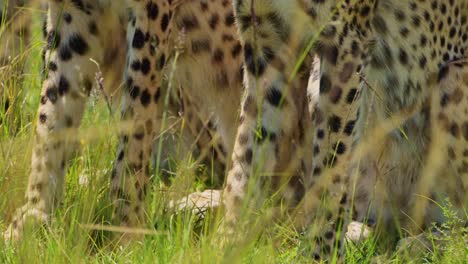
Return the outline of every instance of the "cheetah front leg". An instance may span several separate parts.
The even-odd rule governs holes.
[[[101,43],[96,34],[90,34],[88,27],[82,27],[81,23],[88,25],[94,25],[97,16],[96,9],[83,9],[69,1],[50,1],[46,21],[47,45],[44,52],[45,78],[42,87],[34,147],[32,156],[31,169],[26,195],[27,203],[18,210],[11,223],[4,235],[7,240],[20,238],[28,218],[32,218],[42,223],[47,223],[54,206],[59,201],[63,189],[65,172],[67,159],[66,152],[74,140],[75,130],[81,122],[84,106],[93,84],[96,70],[96,65],[89,59],[92,58],[99,62],[102,58]]]
[[[353,206],[352,199],[354,182],[350,178],[352,154],[355,125],[358,120],[358,110],[360,103],[360,78],[358,72],[362,65],[362,59],[363,45],[358,32],[350,29],[352,23],[364,23],[365,19],[358,16],[356,21],[350,22],[346,14],[338,7],[332,7],[332,10],[338,8],[337,13],[324,24],[323,21],[313,21],[323,28],[314,44],[313,49],[321,58],[320,80],[319,91],[310,91],[314,86],[308,86],[309,94],[318,94],[316,105],[309,106],[313,111],[313,123],[314,129],[312,166],[311,173],[307,179],[306,188],[307,192],[301,204],[298,208],[296,220],[298,225],[310,225],[308,232],[316,244],[313,254],[316,260],[327,259],[342,249],[343,225],[346,229],[348,217],[347,212],[352,211]]]
[[[307,19],[302,16],[296,17],[298,23],[288,20],[287,14],[295,9],[276,11],[278,7],[261,1],[234,1],[237,21],[244,47],[244,73],[245,93],[243,98],[239,124],[232,156],[232,166],[228,174],[223,198],[226,209],[225,219],[228,233],[233,231],[233,227],[244,220],[259,208],[265,200],[264,181],[273,185],[268,187],[289,186],[295,189],[291,198],[283,192],[284,197],[291,202],[302,197],[303,191],[302,185],[304,181],[296,176],[301,150],[304,146],[305,129],[310,118],[308,114],[306,89],[308,81],[308,67],[312,58],[304,48],[304,43],[309,35],[297,30],[292,30],[292,25],[300,28]],[[299,70],[296,70],[298,59],[305,51],[306,58]]]
[[[263,79],[262,88],[254,86],[255,78],[248,72],[249,85],[246,86],[246,92],[243,100],[239,126],[232,156],[232,167],[228,173],[226,185],[224,191],[224,201],[226,208],[226,222],[232,227],[243,212],[248,214],[253,212],[241,211],[244,201],[248,198],[248,204],[260,207],[269,192],[262,183],[266,183],[274,185],[269,187],[277,187],[283,183],[287,183],[291,177],[299,177],[294,174],[299,164],[281,167],[288,160],[293,164],[300,160],[300,156],[284,157],[285,153],[296,153],[300,152],[299,148],[303,147],[300,142],[294,140],[293,130],[299,127],[299,117],[305,105],[304,101],[297,105],[293,97],[302,94],[305,99],[305,92],[306,82],[298,82],[286,84],[273,77],[277,81],[270,82]],[[266,70],[265,75],[274,76],[281,79],[286,77],[281,73],[271,68]],[[299,192],[302,188],[292,192],[293,200],[301,197]],[[252,196],[247,198],[250,188]],[[298,179],[301,185],[303,180]]]
[[[129,21],[127,33],[127,40],[129,49],[127,57],[127,68],[125,72],[125,89],[122,104],[122,118],[130,129],[120,136],[116,159],[111,177],[111,194],[115,208],[113,218],[114,224],[125,226],[130,228],[122,237],[122,242],[126,243],[133,239],[140,238],[139,234],[132,232],[131,228],[143,225],[144,221],[145,203],[146,192],[148,187],[150,170],[149,163],[152,150],[152,143],[156,135],[160,131],[164,102],[166,84],[163,84],[163,70],[169,55],[168,51],[170,45],[169,40],[172,15],[171,6],[166,3],[150,1],[132,1],[131,5],[133,14]]]

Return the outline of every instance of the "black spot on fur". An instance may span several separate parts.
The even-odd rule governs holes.
[[[335,115],[333,115],[329,118],[328,123],[328,125],[331,131],[336,133],[337,131],[338,133],[341,127],[341,118]]]
[[[69,45],[71,49],[72,50],[76,53],[80,55],[84,55],[88,50],[89,48],[87,43],[81,35],[77,33],[74,34],[69,37]]]
[[[69,82],[64,76],[60,76],[58,87],[58,92],[60,96],[62,96],[66,94],[69,90],[70,86]]]
[[[277,88],[273,86],[267,91],[266,96],[266,100],[272,105],[276,107],[280,106],[282,95],[281,91]]]
[[[135,31],[133,38],[132,45],[133,48],[139,49],[143,48],[145,41],[145,37],[143,32],[138,28]]]
[[[153,19],[151,20],[156,20],[157,17],[159,12],[158,6],[157,4],[153,2],[149,2],[146,6],[147,14],[148,18]]]

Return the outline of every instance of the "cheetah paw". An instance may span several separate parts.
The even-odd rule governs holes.
[[[5,231],[1,233],[1,237],[3,237],[5,244],[8,245],[12,243],[13,242],[19,241],[20,237],[20,233],[18,229],[15,229],[10,225]]]
[[[213,190],[209,189],[202,192],[195,192],[188,195],[180,199],[175,201],[171,200],[168,205],[169,209],[174,211],[177,213],[184,211],[191,211],[195,215],[202,219],[205,217],[206,213],[209,209],[213,210],[219,207],[222,203],[221,198],[221,190]]]
[[[35,208],[23,209],[21,208],[12,222],[8,227],[5,232],[1,233],[1,236],[4,240],[7,245],[13,242],[18,242],[21,238],[23,234],[23,230],[27,222],[32,222],[31,224],[35,225],[40,224],[47,224],[49,220],[49,215],[40,210]]]
[[[371,233],[372,233],[372,229],[366,225],[360,222],[352,221],[347,227],[347,231],[345,235],[346,236],[346,240],[347,242],[351,242],[356,244],[360,243],[370,237]]]

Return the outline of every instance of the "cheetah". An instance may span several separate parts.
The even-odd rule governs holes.
[[[244,50],[246,96],[242,100],[240,120],[232,157],[232,164],[224,191],[224,203],[226,207],[226,220],[232,232],[236,232],[242,215],[248,188],[255,172],[269,173],[281,161],[285,140],[293,133],[306,134],[311,131],[297,131],[292,123],[309,118],[313,121],[312,131],[313,137],[310,174],[302,178],[306,192],[296,214],[298,222],[316,220],[309,230],[318,244],[314,256],[317,260],[342,247],[343,232],[338,232],[352,219],[379,226],[395,226],[394,217],[423,229],[423,222],[444,221],[424,197],[439,199],[448,194],[460,209],[467,206],[468,175],[466,150],[468,150],[466,97],[468,92],[465,73],[468,48],[468,0],[434,0],[430,1],[396,0],[259,0],[255,1],[235,0],[234,7]],[[303,68],[310,65],[310,50],[320,57],[320,83],[318,89],[295,81],[292,76],[300,75]],[[295,108],[305,98],[309,99],[310,116],[304,115]],[[256,140],[258,127],[267,136],[265,140]],[[404,215],[413,217],[416,222],[412,222]]]
[[[329,231],[319,233],[317,240],[327,242],[319,249],[328,252],[340,243],[335,232],[342,224],[344,213],[356,209],[349,205],[354,195],[347,189],[357,179],[351,177],[350,169],[354,167],[352,152],[365,140],[368,128],[379,128],[379,123],[402,111],[405,116],[401,127],[419,136],[418,131],[430,134],[428,112],[432,113],[431,90],[441,86],[432,76],[443,75],[447,65],[451,62],[464,59],[466,55],[466,18],[467,4],[465,0],[423,2],[382,0],[354,1],[321,0],[271,1],[233,1],[234,13],[223,21],[231,28],[236,22],[241,41],[225,52],[212,49],[212,45],[191,40],[188,50],[208,52],[206,67],[226,60],[226,54],[243,55],[245,92],[243,96],[226,97],[242,99],[239,125],[236,132],[236,122],[231,122],[225,127],[220,116],[221,133],[236,133],[235,141],[225,144],[233,149],[232,162],[224,192],[227,225],[232,226],[238,221],[249,180],[259,173],[271,176],[278,176],[278,172],[287,171],[286,191],[282,194],[293,200],[303,200],[298,216],[309,217],[320,214],[336,224]],[[160,98],[159,89],[142,88],[138,73],[145,70],[144,56],[153,56],[159,70],[170,63],[169,51],[175,34],[191,38],[191,32],[200,28],[199,16],[182,16],[186,6],[202,9],[214,3],[206,1],[186,3],[182,1],[132,1],[127,41],[129,46],[123,116],[133,120],[134,133],[131,137],[122,135],[112,182],[113,196],[131,202],[118,204],[115,216],[117,223],[134,225],[141,221],[141,206],[135,215],[130,214],[132,203],[144,197],[144,187],[147,182],[145,166],[148,162],[148,150],[144,150],[141,164],[133,155],[149,140],[148,125],[154,132],[153,121],[143,123],[141,118],[156,110],[151,106],[144,108],[149,96]],[[53,38],[46,55],[60,59],[83,56],[83,42],[88,53],[89,42],[84,41],[78,28],[78,33],[69,34],[66,44]],[[45,196],[46,209],[38,208],[36,199],[28,199],[28,204],[11,227],[9,234],[19,235],[25,216],[38,213],[46,219],[53,203]],[[395,186],[415,187],[420,180],[414,177],[422,169],[414,164],[400,167],[385,178],[401,179]],[[77,0],[70,2],[64,1],[66,6],[85,17],[109,10],[110,1],[98,0],[98,12],[95,4]],[[386,140],[395,144],[394,153],[411,153],[403,135],[394,125],[386,135]],[[310,73],[315,71],[311,49],[322,57],[319,68],[320,82],[318,89],[309,84]],[[158,5],[155,27],[166,38],[154,40],[144,29],[150,30],[148,19],[154,11],[153,5]],[[51,186],[45,193],[42,184],[31,183],[26,197],[53,194]],[[363,166],[369,170],[358,169],[361,174],[368,176],[378,170],[371,170],[377,150],[372,150]],[[50,118],[40,108],[38,131],[47,135]],[[417,140],[416,155],[426,156],[425,141],[432,142],[432,138],[427,135]],[[48,32],[57,29],[50,18],[58,9],[57,1],[50,1],[48,25]],[[173,75],[179,77],[195,69],[203,71],[188,62]],[[312,159],[312,166],[308,168],[307,162],[289,154],[306,145],[301,155]],[[135,186],[118,189],[122,179],[135,174]],[[329,207],[322,212],[317,204],[323,194],[330,199]],[[402,193],[391,188],[389,196],[405,199],[412,190]],[[225,75],[196,74],[190,77],[209,76],[216,82],[226,80]],[[241,61],[227,74],[240,73],[234,77],[240,84]],[[403,160],[400,155],[387,155],[386,165]],[[284,186],[283,177],[270,177],[273,185]],[[364,208],[374,198],[362,191]],[[221,113],[236,113],[223,102]],[[232,7],[230,1],[219,1],[225,10]],[[372,103],[374,91],[384,102]],[[144,47],[149,47],[149,55],[137,56]],[[458,151],[466,147],[466,142],[456,141]],[[457,173],[461,181],[467,177],[461,168]],[[204,102],[202,97],[192,95],[194,102]],[[42,87],[47,98],[48,78]],[[150,55],[154,42],[158,48],[156,54]],[[123,170],[123,159],[129,164],[129,171]],[[449,21],[441,21],[448,13],[453,15]],[[221,101],[216,97],[203,107]],[[87,81],[73,80],[86,88]],[[219,16],[209,23],[221,24]],[[311,135],[314,141],[308,149],[308,139]],[[163,84],[163,78],[154,78],[158,84]],[[284,166],[293,160],[298,166]],[[194,85],[194,79],[187,78],[190,86]],[[354,216],[359,213],[366,217],[365,210],[361,209]],[[59,91],[61,81],[54,79]],[[464,124],[458,124],[459,136]],[[141,63],[132,64],[136,56]],[[32,171],[31,179],[39,179]],[[59,162],[54,162],[55,168],[60,168]],[[408,186],[406,178],[413,179]],[[362,184],[366,190],[372,187]]]
[[[90,58],[97,62],[107,81],[120,71],[119,67],[125,65],[122,117],[130,123],[130,137],[127,132],[121,135],[115,165],[111,175],[111,192],[117,204],[113,223],[134,226],[142,224],[143,205],[149,173],[150,143],[161,128],[165,96],[170,93],[168,107],[170,112],[184,112],[189,128],[189,141],[195,138],[199,149],[205,148],[219,133],[222,143],[213,147],[216,162],[223,168],[226,164],[226,155],[232,149],[237,125],[237,110],[240,105],[243,74],[243,48],[239,40],[231,1],[222,0],[216,1],[130,1],[126,7],[119,2],[101,0],[96,3],[89,1],[48,1],[47,20],[44,29],[47,46],[44,52],[45,78],[41,94],[41,104],[39,108],[36,137],[32,160],[32,169],[26,194],[27,204],[19,209],[5,235],[7,240],[19,238],[27,217],[47,223],[55,203],[60,199],[66,165],[66,158],[73,138],[60,138],[62,132],[73,132],[79,125],[85,103],[93,86],[92,77],[98,70]],[[289,200],[300,200],[304,192],[302,183],[297,175],[304,174],[307,166],[302,159],[295,166],[278,166],[283,172],[294,173],[285,193]],[[284,156],[295,156],[295,147],[304,142],[304,133],[289,135],[289,147],[281,150]],[[311,121],[307,119],[294,121],[295,131],[301,131],[310,126]],[[307,100],[300,99],[295,111],[307,114]],[[128,43],[126,63],[122,63],[122,43]],[[259,141],[268,136],[260,128]],[[303,74],[300,84],[305,86],[308,78]],[[163,142],[163,153],[171,143]],[[125,13],[125,7],[129,8],[130,14]],[[104,87],[117,85],[112,82]],[[207,133],[199,134],[206,127]],[[122,40],[125,33],[127,41]],[[53,175],[50,179],[45,175]]]
[[[144,224],[144,203],[151,173],[150,162],[154,140],[166,151],[166,142],[155,140],[165,128],[165,117],[181,113],[187,121],[190,140],[204,148],[218,137],[220,143],[215,146],[213,151],[222,167],[224,157],[233,147],[242,89],[242,64],[243,50],[237,35],[231,0],[207,1],[172,1],[168,0],[146,1],[74,0],[49,0],[44,30],[44,36],[47,42],[44,52],[44,75],[28,186],[26,192],[26,204],[18,210],[5,234],[6,240],[18,240],[21,236],[27,219],[32,218],[33,222],[48,223],[54,207],[60,199],[63,191],[68,153],[74,141],[73,135],[80,124],[85,104],[94,86],[96,73],[102,72],[105,81],[113,80],[115,75],[123,75],[123,85],[121,109],[122,123],[114,167],[110,176],[110,192],[114,203],[113,224],[127,226],[139,226]],[[138,235],[126,233],[122,238],[126,241]],[[155,163],[154,168],[162,164]]]

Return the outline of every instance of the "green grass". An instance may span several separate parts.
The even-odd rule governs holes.
[[[251,220],[263,228],[259,229],[256,225],[242,232],[242,238],[234,245],[221,246],[222,238],[218,232],[222,223],[222,215],[214,212],[201,222],[189,213],[173,216],[164,212],[169,193],[176,192],[180,197],[183,193],[205,188],[202,181],[193,180],[197,169],[191,160],[177,162],[176,174],[185,175],[188,182],[186,189],[165,186],[159,179],[158,171],[154,176],[147,201],[148,224],[146,228],[155,232],[124,248],[110,242],[110,231],[89,229],[88,224],[109,225],[111,208],[108,195],[109,173],[116,155],[117,136],[111,128],[117,126],[118,120],[111,118],[107,105],[101,97],[93,97],[88,104],[81,129],[83,137],[80,141],[80,153],[68,162],[65,193],[61,204],[53,214],[50,227],[27,230],[25,237],[14,247],[6,245],[0,240],[0,263],[311,263],[310,249],[313,245],[311,241],[303,237],[287,223],[273,223],[260,217]],[[3,121],[0,125],[0,212],[0,231],[5,229],[15,209],[24,202],[23,196],[29,172],[34,126],[41,84],[41,59],[40,52],[43,45],[39,30],[35,30],[30,44],[20,54],[26,61],[25,74],[19,78],[8,73],[8,68],[14,65],[5,66],[1,81],[5,90],[0,109],[0,117]],[[446,229],[452,231],[439,238],[447,243],[421,259],[413,255],[395,254],[388,250],[384,250],[371,240],[356,248],[349,246],[346,263],[370,263],[376,260],[385,263],[468,263],[467,235],[454,227],[461,222],[447,209],[450,221]],[[10,110],[4,111],[5,98],[9,98]],[[34,19],[34,28],[40,28],[39,19]],[[89,132],[96,126],[100,133]],[[80,183],[84,177],[88,181],[87,185]],[[261,215],[269,215],[266,207]],[[0,34],[7,31],[3,27]],[[86,137],[92,133],[93,137]]]

